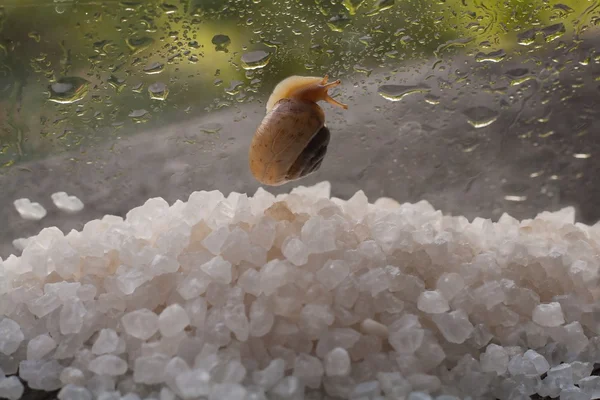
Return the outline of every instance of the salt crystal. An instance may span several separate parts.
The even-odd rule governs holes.
[[[432,400],[432,397],[428,394],[424,392],[423,392],[416,391],[412,392],[408,395],[407,400]]]
[[[297,266],[301,266],[307,263],[309,254],[307,246],[296,236],[290,236],[284,240],[281,249],[283,255],[293,264]]]
[[[275,319],[268,302],[266,298],[261,296],[252,303],[249,314],[250,322],[250,335],[254,337],[261,337],[270,332],[274,324]]]
[[[261,290],[265,295],[269,296],[276,292],[278,288],[286,284],[291,277],[290,267],[283,261],[275,259],[269,262],[260,269],[260,286]]]
[[[47,354],[56,348],[57,344],[55,340],[47,334],[41,334],[32,339],[28,342],[27,349],[27,360],[40,360],[44,358]]]
[[[343,281],[348,277],[350,270],[349,266],[345,261],[341,260],[328,260],[325,264],[316,274],[316,278],[323,286],[329,290],[333,290]]]
[[[153,336],[158,330],[158,316],[153,312],[145,308],[126,313],[121,319],[124,328],[127,334],[141,340],[146,340]]]
[[[465,283],[461,275],[455,272],[449,273],[442,273],[438,279],[436,285],[437,290],[442,294],[447,301],[449,301],[453,299],[455,295],[459,293],[464,287]]]
[[[19,347],[21,343],[25,337],[18,323],[13,320],[9,318],[4,317],[0,322],[0,352],[6,355],[10,355],[14,353]]]
[[[178,293],[186,300],[189,300],[197,297],[205,293],[208,287],[212,280],[209,275],[208,275],[202,271],[191,271],[182,281],[177,288]]]
[[[412,390],[412,386],[409,381],[404,378],[399,372],[378,372],[376,376],[381,385],[382,390],[388,397],[395,398],[400,398],[405,396],[409,394]]]
[[[422,345],[425,332],[422,328],[417,316],[410,314],[405,314],[390,327],[389,338],[389,342],[396,351],[401,354],[412,354]]]
[[[513,376],[528,375],[537,375],[537,371],[536,366],[533,362],[529,357],[526,358],[519,354],[513,356],[510,360],[508,364],[508,370]]]
[[[178,304],[172,304],[164,309],[158,317],[158,325],[161,335],[168,337],[172,337],[182,332],[184,328],[190,324],[190,320],[184,308]]]
[[[86,378],[84,374],[80,369],[72,367],[65,367],[61,372],[59,378],[62,384],[66,385],[67,384],[72,384],[78,386],[85,386]]]
[[[589,362],[574,361],[570,363],[573,373],[574,384],[578,384],[580,380],[589,377],[592,373],[594,369],[594,365]]]
[[[31,313],[40,318],[44,317],[56,309],[61,306],[61,300],[56,294],[52,293],[47,293],[39,297],[35,298],[28,302],[28,307]]]
[[[547,360],[541,355],[534,350],[530,349],[523,354],[523,358],[531,361],[535,367],[537,375],[541,375],[547,372],[550,366]]]
[[[178,389],[185,399],[189,399],[209,395],[211,391],[210,380],[210,375],[206,371],[199,369],[195,369],[183,372],[176,377],[176,384]]]
[[[495,344],[489,344],[487,347],[485,352],[481,354],[480,358],[481,366],[482,371],[487,372],[496,372],[499,376],[505,373],[507,369],[509,361],[509,357],[507,351],[502,347]]]
[[[284,374],[285,363],[283,359],[272,359],[268,365],[265,369],[253,372],[252,377],[253,382],[257,385],[261,387],[265,390],[269,390],[278,382],[283,378]]]
[[[419,391],[429,393],[435,392],[439,390],[441,385],[441,381],[437,376],[418,373],[416,373],[408,376],[407,378],[411,385],[413,391]]]
[[[166,387],[162,387],[160,392],[160,396],[159,400],[176,400],[176,395],[173,391]]]
[[[311,337],[317,337],[331,325],[334,321],[335,317],[327,305],[315,304],[306,304],[302,309],[300,313],[300,320],[299,325],[303,331]]]
[[[178,262],[174,258],[163,255],[157,254],[153,259],[150,265],[150,270],[152,271],[153,275],[157,276],[163,274],[173,273],[178,271],[180,266]]]
[[[83,325],[83,319],[87,312],[83,303],[78,298],[64,303],[60,313],[60,330],[63,335],[74,334],[79,333]]]
[[[89,390],[83,387],[76,386],[72,384],[68,384],[62,388],[56,397],[60,400],[91,400],[93,399],[92,395]]]
[[[59,209],[66,212],[71,213],[75,213],[81,211],[84,207],[83,202],[77,197],[73,195],[69,195],[65,192],[56,192],[51,194],[51,198],[55,206]]]
[[[231,383],[225,384],[217,384],[213,386],[210,394],[208,398],[210,400],[220,400],[224,399],[231,400],[244,400],[246,397],[246,389],[239,384]]]
[[[213,231],[202,241],[202,245],[212,253],[216,255],[220,254],[221,248],[225,242],[229,234],[229,230],[227,226],[223,226]]]
[[[578,387],[574,386],[566,386],[568,387],[563,387],[560,393],[560,400],[589,400],[592,398],[591,395],[585,392]]]
[[[368,319],[363,320],[360,325],[362,332],[366,334],[378,336],[382,338],[387,338],[389,334],[389,331],[387,326],[371,319],[367,318]]]
[[[422,292],[417,301],[417,307],[422,311],[426,313],[433,314],[438,314],[446,312],[450,309],[448,302],[442,295],[440,291],[435,290],[429,291]]]
[[[91,349],[94,354],[98,355],[110,353],[116,351],[119,343],[119,336],[113,329],[109,328],[104,328],[106,329],[101,329],[95,342]]]
[[[325,253],[336,249],[335,236],[335,228],[331,221],[327,220],[320,216],[313,216],[305,223],[301,230],[301,240],[307,247],[310,253],[316,254]]]
[[[327,354],[324,359],[324,369],[327,376],[347,376],[350,372],[351,366],[351,362],[350,357],[347,351],[340,347],[336,347]]]
[[[230,284],[232,277],[232,266],[230,262],[225,260],[220,256],[218,256],[201,266],[202,271],[203,271],[217,282],[225,284]]]
[[[224,323],[236,336],[238,340],[243,342],[247,340],[250,333],[250,325],[245,312],[245,306],[242,302],[235,304],[228,304],[224,307],[223,314]]]
[[[142,357],[138,357],[135,361],[134,367],[133,369],[134,373],[133,377],[135,382],[150,384],[158,384],[164,382],[164,371],[170,359],[169,357],[163,354],[154,354],[154,355]]]
[[[276,234],[275,221],[269,218],[261,219],[258,223],[254,225],[251,231],[250,238],[252,242],[258,245],[267,250],[271,248],[275,239]]]
[[[433,316],[433,320],[436,324],[448,342],[460,344],[464,342],[472,333],[474,329],[465,311],[461,310],[456,310],[448,313],[436,314]]]
[[[127,362],[118,356],[109,354],[104,354],[106,355],[101,355],[90,362],[88,366],[89,370],[99,375],[117,376],[125,374],[128,368]]]
[[[5,378],[0,378],[0,397],[9,400],[16,400],[20,399],[24,392],[24,387],[23,385],[17,376],[12,376]]]
[[[355,399],[361,399],[365,398],[368,399],[373,398],[380,395],[381,391],[380,383],[376,379],[371,381],[363,382],[355,386],[351,393],[350,398]]]
[[[554,327],[562,325],[565,322],[563,313],[561,307],[560,303],[556,302],[550,302],[552,303],[540,304],[533,310],[532,318],[534,322],[541,326],[546,327]]]
[[[45,217],[47,213],[44,207],[40,204],[36,202],[32,202],[26,198],[21,198],[14,201],[13,203],[17,211],[22,218],[28,220],[39,220]]]
[[[359,289],[364,292],[370,292],[371,296],[375,296],[380,293],[389,288],[389,281],[387,277],[387,274],[384,268],[373,268],[359,277],[358,282]]]
[[[298,400],[304,398],[304,386],[297,377],[293,376],[287,376],[282,379],[271,389],[271,393],[275,398],[286,399],[291,399]]]
[[[295,360],[293,374],[296,377],[305,385],[311,388],[318,388],[321,384],[321,379],[324,373],[324,369],[322,363],[318,358],[305,354],[299,354]]]

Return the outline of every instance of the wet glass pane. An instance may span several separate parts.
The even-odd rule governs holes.
[[[274,194],[288,193],[298,185],[311,186],[329,180],[332,196],[348,200],[361,189],[372,203],[383,196],[406,204],[425,200],[446,214],[497,221],[505,212],[518,219],[532,218],[541,212],[574,207],[577,221],[592,225],[600,219],[598,174],[600,85],[599,0],[163,0],[120,1],[56,0],[0,0],[0,257],[19,256],[29,237],[56,225],[63,233],[82,229],[87,222],[109,215],[122,217],[151,198],[161,197],[171,204],[201,190],[254,194],[260,186]],[[342,80],[340,85],[331,89],[332,103],[321,102],[327,127],[292,171],[306,176],[278,187],[261,186],[249,169],[249,146],[265,115],[267,101],[277,84],[292,74]],[[362,361],[361,352],[378,351],[378,333],[371,334],[349,355]],[[429,288],[437,282],[430,276],[416,279],[410,287]],[[456,365],[463,348],[452,345],[446,352]],[[222,287],[215,284],[207,296],[219,303]],[[347,382],[340,378],[329,393],[339,396]],[[518,313],[499,306],[497,312],[518,320]],[[424,304],[439,306],[437,295],[428,293]],[[416,296],[402,306],[417,312]],[[584,310],[589,320],[597,318],[597,307]],[[483,340],[483,318],[473,324]],[[387,309],[376,312],[392,321],[394,312]],[[344,265],[331,264],[331,269],[348,275]],[[520,344],[517,332],[503,346]],[[0,354],[0,369],[13,361]],[[300,369],[311,370],[313,359],[307,359]],[[361,368],[356,374],[376,380]],[[371,237],[357,232],[357,242]],[[379,326],[369,325],[368,332],[378,332]],[[334,101],[349,105],[347,110],[335,105]],[[296,348],[303,349],[302,339],[297,338]],[[281,331],[296,329],[282,323]],[[322,293],[325,303],[334,301]],[[493,328],[501,331],[514,325]]]

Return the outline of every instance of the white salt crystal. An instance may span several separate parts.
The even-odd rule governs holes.
[[[205,293],[208,287],[212,280],[211,277],[202,271],[191,271],[185,279],[178,285],[177,290],[180,295],[186,300],[189,300],[197,297]]]
[[[324,373],[324,369],[322,363],[318,358],[302,353],[297,356],[295,360],[293,374],[296,377],[306,386],[316,389],[321,385],[321,379]]]
[[[134,367],[133,369],[134,373],[133,377],[135,382],[149,384],[158,384],[163,382],[165,377],[164,376],[165,369],[170,359],[168,356],[159,353],[150,356],[138,357],[135,361]]]
[[[350,357],[347,351],[341,347],[337,347],[327,353],[324,359],[324,369],[327,376],[345,376],[349,374],[351,369],[351,362]]]
[[[358,221],[362,220],[368,211],[368,198],[362,190],[358,190],[344,205],[344,211],[350,215],[356,220]]]
[[[47,334],[41,334],[32,339],[28,342],[27,349],[27,360],[40,360],[46,356],[50,352],[56,348],[57,344],[55,340]]]
[[[413,391],[421,391],[426,393],[430,393],[438,391],[441,385],[441,381],[437,376],[418,373],[408,375],[408,380],[411,384]]]
[[[161,388],[159,400],[176,400],[176,395],[173,391],[166,387],[162,387],[164,388]]]
[[[190,320],[190,325],[197,327],[203,327],[207,312],[207,304],[205,298],[199,297],[190,301],[185,304],[185,309]]]
[[[508,352],[501,346],[494,344],[489,344],[487,347],[485,352],[480,355],[480,359],[481,367],[482,371],[487,372],[496,372],[499,376],[505,373],[508,367],[509,359]]]
[[[316,274],[317,279],[326,289],[331,290],[335,289],[338,285],[348,277],[350,270],[349,266],[345,261],[341,260],[328,260],[325,264]]]
[[[260,276],[259,272],[252,268],[250,268],[243,272],[240,276],[237,281],[237,285],[241,288],[247,293],[254,295],[257,298],[261,292],[260,283]]]
[[[271,393],[274,397],[282,399],[300,399],[304,398],[304,386],[297,377],[293,376],[287,376],[282,379],[271,389]]]
[[[55,206],[61,210],[70,213],[75,213],[81,211],[84,207],[83,202],[77,197],[73,195],[69,195],[65,192],[57,192],[50,195]]]
[[[259,221],[256,225],[254,225],[251,231],[250,238],[252,242],[260,246],[266,250],[269,250],[273,245],[276,235],[276,225],[275,221],[269,218],[264,218]]]
[[[573,373],[574,384],[578,384],[580,380],[590,376],[590,375],[594,369],[594,365],[589,362],[574,361],[570,363]]]
[[[413,354],[420,347],[423,342],[425,332],[422,328],[417,316],[410,314],[405,314],[390,327],[389,336],[389,342],[396,351],[401,354]]]
[[[376,379],[371,381],[363,382],[355,386],[351,393],[350,397],[353,399],[364,399],[364,398],[368,399],[373,398],[380,395],[381,391],[380,383]]]
[[[157,276],[163,274],[173,273],[178,271],[180,266],[176,260],[171,257],[166,256],[158,254],[154,257],[150,265],[150,270],[152,271],[153,275]]]
[[[213,231],[202,241],[202,245],[213,254],[218,255],[220,254],[221,248],[225,242],[229,234],[229,230],[227,226],[223,226]]]
[[[195,369],[183,372],[176,377],[176,384],[178,389],[185,399],[189,399],[209,395],[211,391],[210,376],[206,371],[199,369]]]
[[[227,284],[231,283],[232,275],[232,264],[228,261],[224,260],[221,256],[217,256],[211,260],[201,266],[201,269],[215,281],[220,283]]]
[[[389,280],[386,271],[382,268],[373,268],[359,277],[358,282],[359,289],[364,292],[370,292],[371,296],[375,296],[380,293],[389,288]]]
[[[261,296],[252,303],[249,313],[250,325],[249,327],[251,336],[256,337],[261,337],[270,332],[274,324],[275,318],[267,300],[266,297]]]
[[[548,362],[545,357],[541,355],[534,350],[530,349],[523,354],[523,358],[531,361],[535,367],[537,375],[541,375],[545,373],[549,370],[550,366]]]
[[[44,207],[40,204],[36,202],[32,202],[26,198],[21,198],[14,201],[13,203],[17,211],[22,218],[28,220],[39,220],[45,217],[47,213]]]
[[[436,285],[437,290],[442,294],[447,301],[451,300],[465,287],[465,283],[463,277],[459,274],[455,272],[449,273],[442,273],[438,279]]]
[[[440,330],[440,331],[449,342],[458,344],[462,343],[469,338],[472,333],[474,328],[470,321],[466,312],[462,310],[456,310],[448,313],[436,314],[433,316],[433,320]]]
[[[61,300],[55,293],[47,293],[43,295],[33,299],[28,302],[28,307],[31,313],[40,318],[44,317],[62,305]]]
[[[175,303],[165,308],[158,317],[158,325],[161,335],[168,337],[172,337],[182,332],[184,328],[190,324],[190,320],[186,311],[181,305]]]
[[[383,391],[388,397],[395,398],[402,398],[410,393],[412,386],[409,381],[404,378],[399,372],[377,372],[376,376],[380,384]]]
[[[301,230],[301,240],[307,247],[310,253],[317,254],[328,252],[336,249],[335,236],[335,228],[331,221],[327,220],[320,216],[313,216],[305,223]]]
[[[17,376],[11,376],[6,378],[0,378],[0,397],[9,400],[19,400],[24,392],[24,387],[23,385]]]
[[[237,304],[227,304],[224,308],[223,313],[223,317],[225,325],[233,332],[238,340],[244,342],[247,340],[250,332],[250,327],[248,319],[245,312],[245,306],[242,302]]]
[[[125,374],[128,368],[126,361],[119,357],[115,355],[110,354],[106,354],[98,357],[91,361],[88,366],[89,370],[99,375],[117,376]]]
[[[537,370],[535,365],[530,358],[526,358],[519,354],[515,354],[510,360],[508,364],[508,370],[513,376],[528,375],[537,375]]]
[[[552,303],[541,304],[537,305],[533,311],[532,318],[535,323],[541,326],[546,327],[554,327],[562,325],[565,322],[564,317],[560,303],[556,302],[550,302]]]
[[[127,334],[141,340],[146,340],[153,336],[158,330],[158,316],[153,312],[145,308],[126,313],[121,319],[124,328]]]
[[[371,319],[367,318],[368,319],[363,320],[360,325],[362,332],[368,335],[373,335],[378,336],[382,338],[387,338],[389,334],[389,331],[387,326],[381,323]]]
[[[573,386],[562,387],[559,398],[562,400],[589,400],[592,398],[591,395],[583,391],[579,387]]]
[[[70,301],[66,301],[63,305],[60,312],[60,330],[63,335],[74,334],[79,333],[83,325],[83,319],[87,312],[83,303],[78,298]]]
[[[18,323],[11,319],[6,317],[4,317],[0,322],[0,352],[6,355],[10,355],[14,353],[18,348],[25,337]]]
[[[439,291],[435,290],[430,291],[426,291],[422,292],[417,301],[417,307],[422,311],[426,313],[433,314],[438,314],[446,312],[450,309],[448,302]]]
[[[232,231],[227,238],[221,249],[221,255],[226,259],[235,265],[238,265],[243,260],[247,260],[247,257],[252,247],[249,237],[246,231],[236,226]]]
[[[416,391],[412,392],[408,395],[407,400],[431,400],[432,398],[430,395],[424,392],[423,392]]]
[[[60,400],[91,400],[93,399],[92,395],[89,390],[83,387],[76,386],[72,384],[68,384],[62,388],[56,397]]]
[[[61,372],[59,378],[62,384],[64,385],[68,384],[72,384],[78,386],[85,386],[86,378],[84,374],[80,369],[72,367],[65,367]]]
[[[285,363],[283,359],[276,358],[270,361],[270,362],[266,368],[262,370],[254,371],[252,375],[252,381],[257,385],[261,387],[265,390],[269,390],[278,382],[283,378],[285,370]]]
[[[309,253],[307,246],[296,236],[290,236],[284,240],[281,249],[283,255],[293,264],[297,266],[301,266],[307,263],[308,259]]]
[[[103,354],[112,353],[117,350],[117,347],[119,343],[119,337],[115,330],[109,328],[101,329],[95,342],[91,349],[94,354],[99,355]]]
[[[269,262],[260,269],[260,286],[261,290],[265,295],[269,296],[276,292],[278,288],[286,284],[291,277],[290,267],[283,261],[275,259]]]
[[[217,384],[213,386],[211,392],[209,396],[209,400],[220,400],[224,399],[231,400],[244,400],[246,397],[246,389],[242,386],[238,384],[232,383],[227,383],[225,384]]]

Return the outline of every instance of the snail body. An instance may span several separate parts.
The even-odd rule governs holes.
[[[278,186],[308,175],[319,169],[326,153],[330,138],[330,131],[325,125],[325,114],[317,102],[324,101],[347,110],[347,106],[329,97],[328,90],[339,85],[341,80],[327,83],[328,77],[315,77],[293,76],[279,82],[267,102],[266,109],[267,113],[255,133],[249,151],[249,167],[254,177],[264,185]]]

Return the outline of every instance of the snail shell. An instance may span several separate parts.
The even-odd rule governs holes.
[[[330,131],[325,125],[325,114],[317,102],[323,100],[346,110],[347,106],[332,99],[328,94],[327,90],[340,84],[340,80],[327,84],[327,78],[299,77],[294,76],[286,79],[277,85],[267,104],[267,113],[253,137],[249,152],[249,164],[251,172],[258,181],[266,185],[277,186],[302,178],[318,170],[326,154],[330,138]]]

